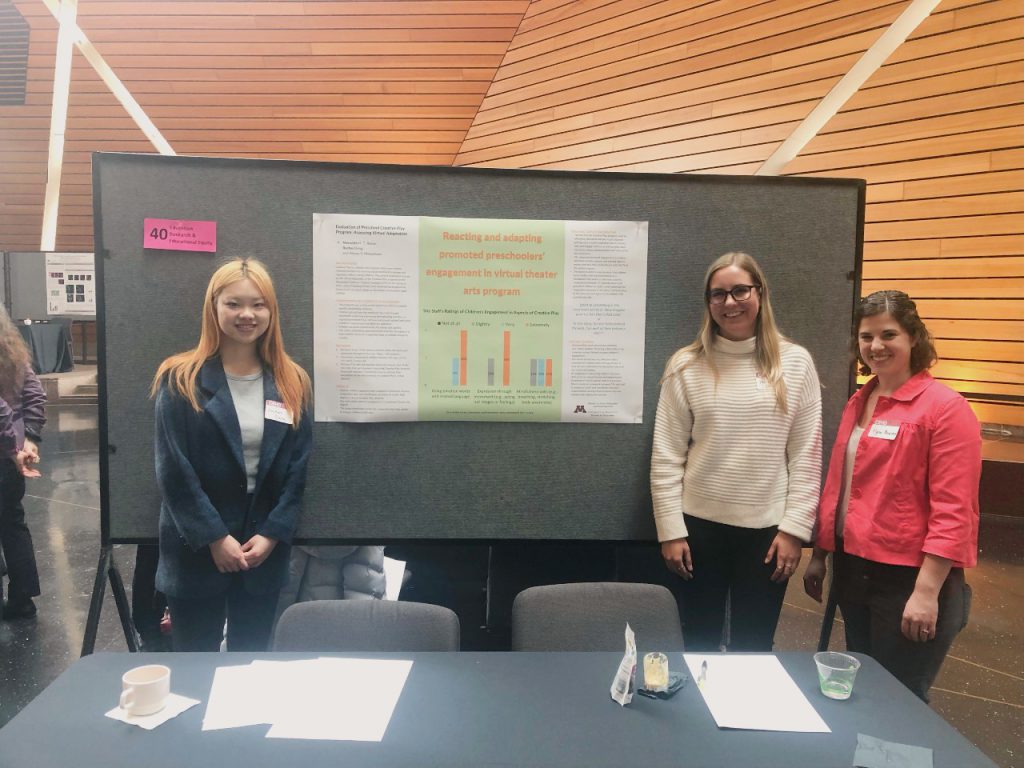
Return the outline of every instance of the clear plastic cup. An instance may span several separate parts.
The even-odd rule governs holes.
[[[861,663],[854,657],[844,653],[827,651],[815,653],[814,658],[817,668],[821,693],[827,697],[838,700],[846,700],[851,696],[857,671]]]

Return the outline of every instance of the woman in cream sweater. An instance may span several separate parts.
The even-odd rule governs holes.
[[[770,651],[788,580],[799,564],[802,544],[811,540],[820,485],[821,453],[821,409],[819,380],[809,352],[780,335],[772,313],[767,280],[756,260],[744,253],[727,253],[714,261],[705,275],[705,313],[698,338],[671,356],[663,378],[653,438],[651,482],[655,521],[664,562],[681,580],[685,638],[689,650],[718,650],[721,644],[726,603],[730,605],[730,651]]]

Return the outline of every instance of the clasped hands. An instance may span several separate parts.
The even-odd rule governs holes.
[[[774,582],[786,581],[795,572],[801,558],[802,544],[798,538],[780,530],[773,540],[764,560],[765,565],[775,559],[776,566],[770,578]],[[661,543],[662,555],[668,569],[685,580],[692,579],[694,575],[691,551],[686,537]]]
[[[18,451],[15,460],[18,469],[23,476],[27,478],[37,478],[42,476],[39,470],[33,467],[40,462],[40,456],[37,444],[30,439],[26,438],[22,449]]]
[[[209,544],[214,563],[220,573],[227,573],[245,571],[258,566],[263,563],[276,546],[277,540],[257,534],[242,544],[230,534]]]

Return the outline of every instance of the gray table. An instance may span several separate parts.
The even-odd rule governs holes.
[[[334,742],[264,739],[265,726],[202,733],[201,723],[215,666],[247,663],[257,656],[246,654],[124,654],[97,654],[78,661],[0,731],[0,766],[41,768],[77,766],[243,766],[247,768],[302,766],[473,766],[584,766],[588,768],[747,766],[849,768],[858,732],[935,749],[935,768],[995,765],[870,658],[864,658],[852,699],[839,703],[820,696],[810,653],[780,653],[779,658],[829,726],[831,735],[718,730],[692,682],[669,702],[638,697],[624,710],[609,699],[608,688],[620,657],[605,653],[488,653],[358,654],[363,657],[414,658],[413,668],[382,743]],[[141,663],[167,663],[172,669],[172,690],[204,702],[151,732],[116,722],[102,715],[117,702],[122,672]],[[262,654],[258,658],[309,658],[311,654]],[[674,668],[683,663],[675,653],[669,659]]]
[[[72,371],[73,367],[73,358],[69,322],[55,321],[51,322],[36,322],[27,326],[21,323],[17,326],[31,353],[33,368],[37,374]]]

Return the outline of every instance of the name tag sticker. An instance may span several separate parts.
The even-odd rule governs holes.
[[[900,428],[900,424],[890,424],[884,421],[875,421],[872,425],[870,430],[868,436],[874,438],[878,438],[891,441],[896,438]]]
[[[291,425],[293,420],[290,412],[284,404],[280,402],[271,400],[265,400],[265,418],[274,421]]]
[[[766,388],[767,384],[766,380],[762,374],[758,373],[755,376],[755,388],[757,392],[763,392]]]

